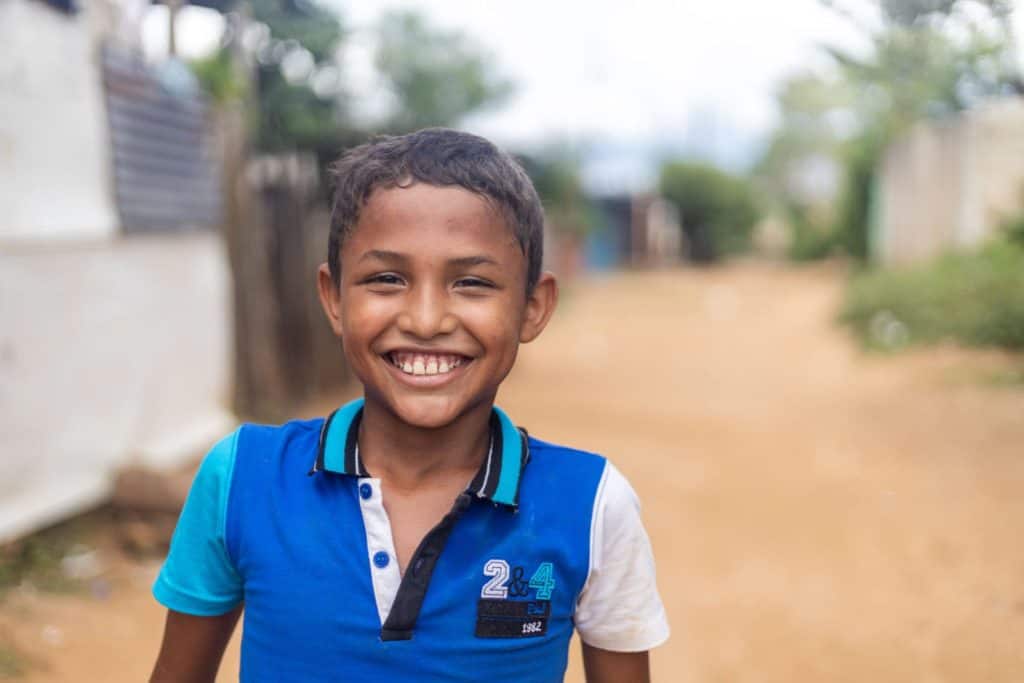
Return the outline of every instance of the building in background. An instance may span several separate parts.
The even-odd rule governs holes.
[[[102,238],[117,234],[118,224],[111,184],[110,149],[98,55],[103,36],[113,33],[112,6],[100,0],[77,12],[37,0],[8,0],[0,5],[0,110],[0,201],[0,239],[32,241]]]
[[[623,267],[647,267],[676,264],[685,256],[683,233],[677,212],[672,204],[659,196],[648,193],[631,194],[599,197],[594,200],[594,223],[584,241],[584,264],[588,269],[607,270]]]
[[[115,470],[129,463],[171,467],[193,457],[229,426],[229,271],[216,227],[220,219],[219,165],[203,102],[186,69],[177,61],[150,68],[142,62],[138,31],[140,3],[135,0],[93,0],[77,3],[48,0],[5,0],[0,3],[0,251],[0,495],[0,542],[99,502],[108,494]]]

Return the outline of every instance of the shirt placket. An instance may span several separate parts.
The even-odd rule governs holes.
[[[365,530],[369,569],[379,618],[382,626],[386,623],[401,582],[401,577],[389,519],[383,504],[380,479],[363,477],[358,479],[359,502]]]

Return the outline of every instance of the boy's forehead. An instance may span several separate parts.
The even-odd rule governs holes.
[[[363,204],[363,214],[367,211],[402,211],[431,209],[466,210],[474,210],[484,214],[501,214],[497,201],[487,195],[473,191],[458,185],[436,185],[420,182],[408,182],[395,185],[378,186],[370,192]]]
[[[439,186],[422,183],[407,185],[375,188],[364,203],[355,223],[351,228],[349,238],[358,237],[360,243],[393,237],[410,239],[442,236],[463,241],[489,242],[518,247],[518,241],[504,210],[496,201],[489,197],[458,186]]]

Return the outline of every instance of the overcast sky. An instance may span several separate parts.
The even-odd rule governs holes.
[[[377,89],[370,68],[370,28],[384,10],[401,7],[421,10],[436,26],[460,30],[491,52],[501,73],[517,84],[514,94],[500,106],[472,117],[463,126],[510,146],[533,146],[548,140],[572,143],[595,142],[611,147],[652,143],[707,148],[714,157],[745,152],[770,130],[775,117],[774,92],[784,76],[826,63],[820,45],[834,45],[855,50],[864,46],[864,36],[851,23],[815,0],[722,0],[519,0],[515,3],[472,0],[385,0],[377,2],[324,1],[338,8],[352,33],[344,55],[346,79],[363,95],[362,105],[372,110]],[[875,4],[869,0],[848,0],[847,6],[869,8]],[[197,25],[188,31],[198,38],[203,32]],[[1022,11],[1016,20],[1023,36]]]
[[[412,7],[420,9],[438,25],[461,29],[494,53],[500,66],[520,87],[503,108],[477,117],[472,123],[485,132],[509,141],[527,141],[553,136],[635,138],[685,133],[690,115],[706,116],[710,111],[728,116],[734,125],[745,130],[764,130],[772,120],[774,87],[785,74],[821,59],[817,45],[823,43],[853,46],[861,40],[856,29],[814,0],[781,0],[744,2],[623,0],[483,2],[448,0],[398,0],[380,3],[353,3],[343,6],[354,28],[371,25],[383,7]]]

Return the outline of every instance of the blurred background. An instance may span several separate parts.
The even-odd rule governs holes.
[[[609,454],[642,498],[674,637],[651,655],[656,681],[1019,681],[1024,667],[1024,82],[1024,9],[1011,0],[779,0],[769,3],[653,2],[523,2],[279,0],[0,0],[0,678],[34,681],[136,681],[147,677],[159,643],[164,611],[148,595],[198,458],[239,420],[273,421],[323,414],[358,393],[316,302],[313,272],[326,255],[330,161],[373,135],[449,125],[487,136],[522,160],[544,200],[548,221],[546,259],[563,283],[562,307],[544,337],[524,349],[498,400],[534,434]],[[237,679],[237,636],[224,662],[222,680]],[[574,651],[568,680],[583,680]]]

